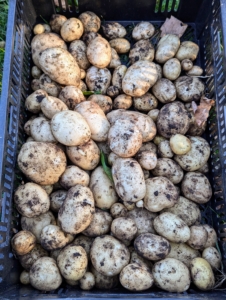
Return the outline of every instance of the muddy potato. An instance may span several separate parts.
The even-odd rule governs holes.
[[[149,178],[150,174],[150,172],[148,170],[142,169],[144,174],[144,179],[145,179]],[[135,204],[140,204],[138,203],[137,203]],[[142,201],[142,200],[141,199],[141,201]],[[143,206],[142,205],[142,207],[143,207]]]
[[[85,236],[94,237],[100,236],[106,234],[110,231],[110,227],[112,222],[112,218],[110,214],[107,212],[100,209],[96,209],[92,220],[90,224],[83,232],[83,233]]]
[[[41,109],[43,113],[48,119],[52,119],[54,115],[58,113],[59,112],[63,111],[67,111],[68,109],[67,105],[64,102],[57,98],[52,96],[48,96],[44,98],[41,103]]]
[[[65,103],[70,110],[74,110],[75,106],[79,103],[85,101],[86,99],[81,90],[78,88],[74,86],[65,86],[61,91],[59,95],[59,99]]]
[[[94,95],[89,96],[87,100],[88,101],[92,101],[99,105],[101,109],[102,109],[105,114],[106,114],[112,110],[112,100],[109,96],[97,94],[92,94]]]
[[[170,244],[170,248],[171,248],[169,253],[167,256],[167,258],[173,258],[178,260],[182,262],[189,268],[191,263],[191,260],[197,257],[199,257],[201,256],[198,250],[196,250],[190,247],[186,244],[182,243],[175,243],[171,242]]]
[[[37,66],[33,66],[31,70],[32,77],[36,79],[39,79],[42,74],[42,72]]]
[[[155,28],[154,27],[150,22],[143,21],[139,23],[134,27],[134,28],[132,32],[132,36],[135,40],[148,39],[153,36],[154,32],[155,32]]]
[[[66,151],[67,155],[72,162],[72,163],[85,170],[94,170],[99,163],[100,159],[100,151],[96,143],[91,139],[88,142],[83,144],[79,146],[66,147]]]
[[[206,247],[202,253],[202,258],[209,262],[213,270],[220,269],[221,263],[221,256],[219,252],[218,252],[216,248],[212,247],[208,247],[207,249]]]
[[[174,154],[171,149],[170,144],[168,140],[163,140],[165,141],[161,141],[158,146],[158,153],[160,157],[165,158],[172,158]]]
[[[90,91],[98,91],[102,93],[102,94],[106,94],[107,89],[110,85],[111,79],[111,75],[110,71],[106,68],[102,69],[98,69],[97,67],[93,66],[87,70],[86,81],[86,83]]]
[[[117,38],[113,39],[109,41],[110,47],[115,49],[118,54],[123,54],[129,52],[131,46],[129,41],[127,39],[123,38]]]
[[[134,97],[133,100],[134,107],[138,110],[142,112],[148,112],[153,109],[155,109],[158,105],[158,101],[151,93],[147,93],[142,96],[138,97]]]
[[[31,232],[36,238],[37,243],[40,243],[41,239],[41,233],[44,227],[50,225],[56,225],[55,217],[53,215],[49,210],[48,212],[32,218],[24,217],[21,218],[21,226],[23,230],[26,230]]]
[[[181,62],[181,69],[185,71],[187,71],[191,70],[193,66],[193,62],[189,59],[183,59]]]
[[[129,58],[132,64],[139,60],[143,60],[152,62],[154,59],[154,57],[155,51],[153,46],[149,40],[146,40],[142,39],[135,43],[129,53]]]
[[[124,243],[128,244],[133,240],[137,233],[137,229],[136,224],[134,220],[127,217],[120,217],[115,219],[114,219],[111,225],[111,231],[114,237],[115,237],[120,240]]]
[[[197,57],[199,50],[199,46],[193,42],[189,41],[186,41],[182,42],[175,57],[181,61],[185,60],[183,59],[188,59],[192,61],[194,61]]]
[[[120,91],[120,90],[118,87],[114,86],[109,86],[107,89],[106,94],[107,92],[107,95],[113,98],[117,97],[119,95]]]
[[[157,158],[156,154],[152,152],[147,150],[142,150],[144,151],[139,151],[139,153],[137,155],[137,159],[142,168],[146,170],[151,170],[155,168],[157,163]]]
[[[169,79],[165,78],[162,78],[158,80],[152,88],[152,91],[154,95],[160,102],[164,103],[168,103],[174,101],[176,98],[176,89],[174,85]]]
[[[90,255],[92,264],[97,271],[104,275],[109,276],[114,276],[120,273],[123,268],[129,263],[130,258],[130,254],[128,248],[124,244],[113,237],[109,235],[104,235],[95,239],[92,245]]]
[[[25,285],[29,284],[30,282],[29,275],[29,271],[28,273],[25,269],[20,275],[20,282]]]
[[[36,117],[37,116],[32,116],[24,125],[24,129],[25,133],[29,136],[31,135],[30,128],[32,122]]]
[[[41,110],[41,103],[43,99],[47,96],[47,93],[43,90],[39,89],[37,90],[26,98],[25,102],[25,106],[27,110],[35,114],[40,112]]]
[[[84,276],[80,279],[79,284],[80,282],[80,288],[83,290],[91,290],[95,285],[95,279],[94,275],[90,272],[86,272]]]
[[[199,204],[201,204],[205,203],[209,201],[212,195],[212,189],[210,183],[208,179],[204,174],[197,172],[188,172],[184,177],[181,187],[182,188],[182,192],[186,198],[187,198]]]
[[[59,210],[66,197],[67,193],[67,191],[63,190],[58,190],[56,191],[51,194],[50,195],[50,208],[52,211],[57,213]]]
[[[133,247],[131,246],[129,247],[130,255],[130,264],[131,264],[135,263],[139,265],[140,267],[145,268],[150,271],[152,269],[153,265],[151,261],[144,258],[137,254],[137,253]]]
[[[92,266],[91,267],[91,271],[94,276],[95,280],[95,287],[99,289],[106,289],[106,290],[114,288],[118,285],[118,276],[107,276],[100,273]]]
[[[11,245],[13,249],[17,255],[24,255],[31,251],[35,246],[36,242],[36,239],[34,235],[30,232],[26,230],[22,230],[15,234],[11,240]]]
[[[79,40],[82,35],[84,30],[82,22],[79,19],[75,18],[70,18],[63,23],[61,27],[60,32],[62,39],[66,42],[70,42],[75,40]]]
[[[167,34],[163,36],[158,43],[157,46],[155,54],[155,59],[158,63],[162,64],[166,62],[168,60],[174,57],[178,50],[180,45],[180,40],[178,36],[171,34]]]
[[[87,57],[86,50],[87,52],[87,47],[85,43],[81,40],[73,40],[70,45],[68,50],[74,58],[75,59],[77,63],[80,68],[85,70],[89,68],[90,67],[90,63]]]
[[[90,179],[90,185],[89,185],[94,197],[95,201],[95,206],[101,209],[110,209],[110,208],[118,199],[118,197],[114,187],[113,183],[108,177],[104,171],[103,167],[99,165],[92,173]]]
[[[216,232],[210,225],[206,224],[203,225],[207,232],[208,236],[207,241],[205,247],[205,248],[209,247],[213,246],[211,247],[215,247],[217,242],[217,236]]]
[[[80,82],[80,69],[77,64],[74,58],[73,57],[67,50],[54,47],[56,48],[49,48],[41,52],[41,53],[39,57],[39,63],[40,67],[45,74],[46,74],[53,80],[60,84],[65,85],[71,85],[78,86]]]
[[[109,66],[108,64],[108,68],[115,68],[121,65],[120,57],[119,56],[115,49],[111,47],[111,60]]]
[[[198,78],[197,77],[187,76],[181,76],[175,81],[175,85],[177,93],[177,97],[180,99],[185,102],[198,101],[204,93],[205,89],[204,83]]]
[[[181,66],[180,61],[176,58],[171,58],[164,64],[163,69],[163,75],[168,79],[173,81],[177,79],[180,75],[181,71]]]
[[[63,24],[67,19],[65,16],[58,14],[53,14],[51,17],[50,21],[49,23],[53,32],[60,33],[60,30]]]
[[[188,153],[191,149],[191,143],[189,139],[183,135],[179,134],[176,134],[171,137],[169,142],[170,144],[170,146],[173,152],[174,153],[178,155],[182,155]]]
[[[86,251],[87,257],[90,261],[90,250],[94,239],[90,237],[86,236],[82,234],[78,235],[75,239],[71,244],[71,245],[80,246]]]
[[[145,150],[155,153],[157,156],[157,146],[152,142],[146,142],[148,143],[143,143],[141,147],[142,148],[140,148],[138,153],[141,151],[145,151]]]
[[[53,259],[49,257],[41,257],[33,264],[29,272],[30,284],[35,288],[42,291],[51,291],[56,289],[60,286],[62,282],[62,278],[60,272],[54,259]]]
[[[82,23],[83,23],[85,33],[86,32],[98,32],[100,28],[101,22],[100,18],[94,13],[90,11],[87,11],[79,15],[79,18]]]
[[[39,89],[40,89],[40,80],[38,79],[33,79],[31,82],[31,88],[34,92],[35,91]]]
[[[196,258],[194,258],[191,262],[191,268],[190,268],[192,280],[196,287],[197,287],[201,290],[205,290],[204,291],[212,289],[214,287],[215,283],[214,273],[213,272],[210,264],[209,263],[209,262],[202,258],[198,257]]]
[[[203,166],[198,169],[197,172],[203,173],[204,174],[209,173],[209,166],[207,162],[203,165]]]
[[[132,106],[133,102],[133,101],[131,96],[124,94],[122,94],[118,96],[114,99],[113,106],[116,109],[125,109],[125,110],[130,108]]]
[[[87,228],[90,224],[92,220],[95,211],[93,195],[90,189],[81,185],[77,185],[71,188],[68,192],[67,196],[62,205],[58,213],[58,219],[60,226],[64,232],[72,234],[77,234],[81,232]]]
[[[36,244],[33,249],[26,254],[22,255],[18,255],[18,260],[19,258],[20,263],[25,270],[28,271],[29,271],[35,261],[39,259],[41,257],[48,256],[48,252],[42,248],[39,244]]]
[[[61,86],[51,79],[48,75],[44,74],[43,73],[39,79],[40,81],[40,88],[45,91],[49,96],[58,97],[59,94],[61,90]]]
[[[191,282],[189,270],[185,264],[178,260],[173,258],[167,258],[165,259],[160,261],[154,264],[152,271],[152,272],[154,279],[155,284],[162,289],[167,291],[170,292],[178,292],[176,293],[185,292],[189,287]]]
[[[97,37],[101,37],[102,36],[98,33],[90,31],[88,31],[84,33],[81,39],[86,45],[87,47],[91,41]]]
[[[124,77],[127,70],[127,67],[125,65],[121,65],[117,67],[114,70],[112,77],[112,85],[116,87],[120,90],[122,89],[122,83],[123,77]]]
[[[122,38],[127,34],[126,29],[122,25],[117,22],[111,22],[113,23],[109,23],[102,26],[103,31],[106,37],[111,40],[112,39],[118,38]]]
[[[110,211],[111,215],[114,219],[122,217],[126,217],[127,212],[128,212],[125,206],[121,203],[115,203],[111,206]]]
[[[161,79],[163,75],[163,73],[162,75],[163,71],[161,65],[157,64],[155,64],[156,66],[158,77],[157,81],[158,80]]]
[[[207,241],[208,235],[206,229],[201,225],[194,225],[190,227],[190,238],[187,242],[188,245],[194,249],[199,250],[204,248]]]
[[[36,117],[31,123],[30,128],[31,136],[34,140],[38,142],[42,142],[57,143],[57,141],[54,137],[51,130],[50,120],[49,120],[44,117]]]
[[[87,57],[90,63],[94,66],[98,68],[105,68],[110,64],[111,60],[111,49],[110,45],[107,40],[101,37],[96,37],[91,41],[87,47]]]
[[[67,167],[65,171],[62,175],[60,179],[60,183],[62,187],[63,187],[67,190],[74,186],[78,184],[85,186],[88,186],[89,184],[90,179],[89,176],[86,171],[83,170],[76,166],[70,165],[72,166],[67,166]]]
[[[87,86],[84,81],[80,80],[79,86],[78,87],[82,92],[87,91],[88,87],[87,89]]]
[[[191,76],[201,76],[203,73],[203,69],[201,67],[197,66],[193,66],[186,74],[186,75]]]
[[[165,177],[160,176],[158,177],[150,178],[146,179],[145,184],[146,182],[146,193],[144,197],[144,207],[148,210],[152,212],[158,212],[165,208],[167,208],[171,207],[177,203],[179,196],[179,194],[176,188],[170,180]]]

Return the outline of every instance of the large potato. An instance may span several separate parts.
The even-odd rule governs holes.
[[[48,252],[42,248],[39,244],[36,244],[34,248],[29,252],[26,254],[22,255],[18,255],[18,260],[19,258],[20,263],[25,270],[29,271],[35,261],[39,259],[41,257],[48,256]]]
[[[60,226],[64,232],[72,234],[77,234],[81,232],[88,227],[92,220],[95,211],[93,195],[90,189],[81,185],[77,185],[69,190],[66,198],[58,213],[58,219]]]
[[[162,64],[166,62],[168,60],[174,57],[179,48],[180,44],[180,40],[178,36],[171,34],[165,34],[160,40],[157,45],[155,56],[155,60],[159,63]]]
[[[80,38],[82,35],[84,30],[82,22],[79,19],[75,18],[70,18],[62,24],[60,31],[61,36],[62,38],[65,42],[69,42],[80,39]]]
[[[137,161],[131,158],[118,158],[113,165],[112,170],[112,174],[115,186],[117,193],[122,200],[128,202],[136,202],[144,198],[146,190],[144,175],[142,170],[140,166]]]
[[[155,51],[153,45],[149,42],[151,41],[147,40],[141,39],[143,40],[140,40],[136,43],[134,45],[132,49],[130,50],[129,57],[132,64],[139,60],[143,60],[152,62],[154,58]]]
[[[165,208],[171,207],[175,205],[177,203],[179,196],[178,192],[176,188],[170,180],[164,177],[160,176],[158,177],[150,178],[146,179],[145,184],[146,182],[146,193],[144,197],[144,207],[148,210],[152,212],[158,212]]]
[[[100,236],[106,234],[110,231],[111,223],[112,223],[112,219],[111,215],[107,212],[100,209],[96,209],[92,220],[90,224],[83,232],[83,233],[85,236],[94,237]]]
[[[175,81],[175,85],[177,93],[177,97],[185,102],[198,101],[204,93],[205,89],[205,87],[203,83],[199,78],[190,76],[181,76]]]
[[[106,114],[112,110],[112,100],[109,96],[98,94],[94,94],[90,96],[89,96],[87,100],[90,101],[92,101],[99,105],[101,109],[102,109],[105,114]]]
[[[86,99],[81,90],[78,88],[74,86],[67,86],[63,88],[59,95],[59,99],[61,99],[67,106],[70,110],[74,110],[75,106],[79,103],[86,100]]]
[[[68,108],[66,104],[64,102],[57,98],[52,96],[48,96],[44,98],[41,103],[41,108],[42,112],[46,118],[51,119],[52,119],[55,114],[61,111],[65,111],[69,109]]]
[[[90,91],[98,91],[102,93],[102,94],[106,94],[107,89],[110,85],[111,79],[111,74],[109,70],[107,68],[99,69],[97,67],[93,66],[87,70],[86,79],[86,83]]]
[[[126,53],[130,50],[130,43],[127,39],[123,38],[117,38],[110,40],[109,45],[110,43],[111,48],[114,48],[115,49],[117,53],[121,54]]]
[[[134,28],[132,32],[132,36],[135,40],[148,39],[153,36],[154,32],[155,32],[155,28],[154,27],[151,23],[146,21],[141,21],[143,22],[138,23]]]
[[[128,248],[124,244],[113,237],[109,235],[104,235],[106,236],[97,237],[94,241],[92,245],[90,255],[92,264],[97,271],[104,275],[109,276],[114,276],[120,273],[123,268],[129,263],[130,258],[130,254]]]
[[[153,62],[145,61],[138,61],[133,64],[133,65],[129,67],[123,79],[122,84],[122,88],[124,93],[131,96],[136,97],[138,97],[144,95],[156,82],[158,78],[157,70],[155,65]]]
[[[99,272],[92,266],[91,267],[91,271],[95,278],[95,287],[99,289],[104,289],[108,290],[114,288],[118,285],[118,276],[108,276],[104,275]]]
[[[29,178],[36,183],[44,185],[53,184],[58,182],[59,178],[66,169],[66,157],[63,151],[59,147],[55,145],[50,143],[34,142],[27,142],[22,146],[18,156],[18,165],[21,171]]]
[[[109,43],[108,42],[108,41],[101,37],[96,37],[96,38],[92,40],[89,44],[87,48],[87,57],[90,63],[94,66],[98,68],[104,68],[108,66],[110,64],[111,60],[111,48]]]
[[[208,234],[204,226],[200,225],[194,225],[190,227],[190,233],[191,231],[190,238],[187,242],[188,245],[194,249],[199,250],[200,248],[200,250],[204,248],[207,241],[208,235]]]
[[[172,242],[179,243],[187,242],[189,240],[190,236],[190,230],[189,228],[183,220],[177,216],[171,213],[167,212],[163,213],[162,213],[157,217],[156,217],[153,224],[155,229],[158,234]]]
[[[100,30],[101,21],[99,17],[93,12],[89,11],[86,11],[79,15],[79,18],[80,20],[83,24],[85,32],[98,32],[99,28]]]
[[[138,97],[134,97],[133,100],[134,107],[138,110],[142,112],[149,112],[149,111],[154,109],[158,106],[158,102],[156,98],[150,93],[147,93],[142,96]]]
[[[67,51],[64,49],[58,48],[54,47],[56,48],[49,48],[41,52],[41,54],[39,58],[39,63],[40,67],[44,73],[45,73],[53,80],[63,85],[71,85],[78,86],[80,82],[80,70],[75,60],[71,54]]]
[[[165,103],[173,102],[176,98],[176,89],[174,85],[169,79],[165,78],[162,78],[158,80],[152,88],[152,91],[154,95],[160,102]]]
[[[57,141],[54,137],[51,130],[50,121],[44,117],[37,117],[39,118],[35,118],[31,123],[30,128],[31,136],[35,141],[40,142],[44,142],[57,143]]]
[[[214,287],[215,283],[214,273],[213,272],[210,264],[205,259],[198,257],[196,258],[194,258],[191,262],[191,268],[190,268],[192,280],[195,285],[201,290],[207,291],[205,290],[210,290]]]
[[[183,243],[175,243],[171,242],[170,244],[170,248],[171,248],[169,253],[167,256],[167,258],[173,258],[178,260],[182,262],[189,268],[191,263],[191,260],[197,257],[199,257],[201,256],[198,250],[196,250]]]
[[[180,75],[181,71],[181,65],[179,60],[175,58],[171,58],[164,64],[163,69],[163,75],[168,79],[173,81],[177,79]]]
[[[15,234],[11,240],[11,245],[13,249],[17,255],[24,255],[31,251],[35,246],[36,240],[35,236],[30,232],[25,230],[21,231],[19,231],[19,232]]]
[[[192,61],[194,61],[197,57],[199,50],[199,46],[193,42],[191,41],[186,41],[182,42],[175,57],[181,61],[185,60],[183,59],[188,59]]]
[[[88,186],[89,184],[90,179],[89,176],[86,171],[83,170],[76,166],[70,165],[72,166],[67,166],[67,167],[65,171],[62,175],[60,179],[60,182],[61,186],[68,190],[69,189],[74,186],[78,184],[85,186]]]
[[[44,90],[38,89],[26,98],[25,102],[25,106],[27,110],[35,114],[40,112],[41,108],[41,103],[43,99],[47,96],[47,94]]]
[[[125,28],[120,24],[116,22],[110,22],[112,23],[108,23],[102,26],[103,31],[106,37],[111,40],[111,39],[118,38],[123,38],[126,34],[127,33]]]
[[[134,220],[127,217],[120,217],[115,219],[114,219],[111,225],[111,231],[113,235],[114,236],[121,241],[126,244],[130,244],[131,240],[133,240],[136,235],[137,231],[137,229],[136,224]]]

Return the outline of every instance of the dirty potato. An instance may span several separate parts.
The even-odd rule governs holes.
[[[110,85],[111,79],[111,75],[110,71],[106,68],[101,69],[94,66],[91,66],[87,71],[86,79],[86,83],[90,91],[98,91],[102,93],[102,94],[106,94],[107,89]]]
[[[134,97],[133,100],[134,107],[138,110],[142,112],[149,112],[151,110],[155,109],[158,105],[158,101],[151,93],[147,93],[142,96],[138,97]]]
[[[173,258],[178,260],[182,262],[189,268],[191,263],[191,260],[197,257],[199,257],[201,256],[198,250],[196,250],[192,248],[186,244],[182,243],[176,243],[170,242],[170,248],[171,248],[169,253],[167,256],[167,258]]]
[[[110,22],[112,23],[108,23],[102,26],[103,31],[106,37],[111,40],[112,39],[119,38],[123,38],[126,34],[127,33],[125,27],[120,24],[117,22]]]
[[[47,94],[44,90],[38,89],[26,98],[25,103],[25,108],[29,111],[35,114],[40,112],[41,110],[41,103],[43,99],[47,96]]]
[[[158,80],[152,88],[152,91],[155,97],[162,103],[166,103],[173,102],[176,98],[176,89],[174,85],[169,79],[165,78],[162,78]]]
[[[31,232],[24,230],[22,230],[15,234],[11,240],[11,245],[13,249],[17,255],[24,255],[31,251],[35,246],[36,242],[36,238],[35,237]]]
[[[131,240],[136,236],[137,230],[136,224],[134,220],[127,217],[121,217],[114,219],[111,225],[111,231],[113,235],[114,236],[118,239],[122,241],[123,243],[130,244]]]
[[[130,49],[130,44],[128,40],[124,38],[116,38],[111,40],[110,39],[109,43],[112,49],[113,47],[119,55],[120,54],[127,53]]]
[[[130,108],[132,106],[133,102],[133,101],[131,96],[124,94],[122,94],[118,96],[114,99],[113,106],[116,109],[125,109],[125,110]]]
[[[62,190],[58,190],[56,191],[51,194],[50,195],[50,209],[54,212],[58,213],[59,210],[62,204],[66,198],[67,192],[68,191]]]
[[[90,63],[94,66],[98,68],[105,68],[110,64],[111,60],[111,47],[107,40],[101,37],[96,37],[90,42],[87,48],[87,57]]]
[[[190,238],[187,242],[188,245],[194,249],[198,250],[204,248],[207,241],[208,235],[206,230],[204,226],[200,225],[194,225],[190,227],[190,233],[191,231]]]
[[[61,91],[59,95],[59,99],[63,101],[67,106],[70,110],[74,110],[75,106],[79,103],[86,100],[86,99],[81,90],[78,88],[74,86],[65,86]]]
[[[70,18],[63,23],[61,27],[60,32],[62,38],[65,42],[69,42],[80,39],[82,35],[84,30],[82,22],[79,19],[75,18]]]
[[[85,186],[87,186],[89,185],[89,181],[90,179],[88,173],[76,166],[70,165],[72,166],[67,166],[66,170],[65,171],[62,175],[60,179],[60,183],[62,187],[63,187],[67,190],[74,186],[78,184]]]
[[[86,11],[79,15],[79,19],[82,23],[84,27],[85,32],[98,32],[100,28],[101,22],[100,18],[93,12],[89,11]]]
[[[85,43],[81,40],[73,40],[70,45],[68,50],[74,58],[75,59],[77,63],[80,68],[81,69],[86,70],[90,67],[90,63],[87,57],[87,47]]]
[[[64,102],[57,98],[52,96],[46,96],[42,101],[41,106],[41,110],[45,117],[49,119],[52,119],[54,115],[58,113],[59,112],[68,110],[68,108],[66,104]]]
[[[40,142],[53,143],[57,143],[57,141],[54,137],[51,130],[50,120],[49,120],[44,117],[37,117],[31,122],[30,129],[31,136],[35,141]]]
[[[142,39],[135,43],[129,53],[129,58],[132,64],[139,60],[143,60],[152,62],[154,59],[154,57],[155,51],[153,46],[149,40]]]
[[[155,32],[155,28],[154,27],[151,23],[146,21],[141,21],[143,22],[138,23],[134,28],[132,32],[132,36],[135,40],[148,39],[153,36],[154,32]]]
[[[90,96],[89,96],[87,100],[88,101],[92,101],[99,105],[101,109],[102,109],[105,114],[109,113],[112,109],[112,100],[109,96],[98,94],[94,94]]]

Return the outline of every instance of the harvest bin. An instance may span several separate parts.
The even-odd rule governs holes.
[[[180,294],[169,293],[153,288],[148,291],[140,293],[131,293],[122,288],[102,291],[94,290],[87,292],[82,291],[78,288],[65,286],[55,291],[45,293],[34,290],[31,286],[21,286],[18,279],[21,269],[11,250],[10,243],[11,236],[19,226],[19,216],[13,207],[12,198],[13,192],[16,186],[22,180],[16,166],[16,159],[18,151],[25,138],[23,134],[23,125],[26,120],[26,113],[24,109],[25,98],[31,93],[30,86],[30,69],[32,65],[30,46],[32,35],[32,29],[35,23],[42,21],[41,17],[47,20],[56,11],[52,0],[9,0],[9,15],[7,29],[7,35],[2,94],[0,105],[0,174],[1,178],[0,227],[0,299],[78,299],[91,299],[96,298],[119,299],[152,299],[156,298],[173,299],[226,299],[225,291],[216,291],[202,292],[191,286],[188,292]],[[209,119],[207,137],[211,146],[210,177],[214,193],[211,202],[202,208],[203,220],[212,225],[218,233],[219,245],[226,271],[226,118],[226,0],[181,0],[178,7],[178,1],[171,0],[142,0],[80,0],[77,7],[76,1],[72,0],[72,5],[64,9],[60,3],[58,11],[68,17],[75,16],[82,12],[89,10],[94,12],[101,17],[103,21],[119,21],[124,25],[143,20],[151,21],[158,29],[167,16],[172,15],[190,25],[183,37],[184,40],[192,40],[200,44],[200,54],[198,61],[208,77],[205,79],[207,88],[206,92],[209,97],[216,99],[216,106]]]

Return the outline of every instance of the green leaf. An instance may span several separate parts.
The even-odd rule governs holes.
[[[83,91],[83,95],[85,96],[89,96],[95,94],[101,94],[101,91]]]
[[[101,157],[101,163],[104,170],[104,171],[110,180],[113,182],[112,172],[111,171],[111,167],[110,169],[107,165],[107,158],[105,154],[104,154],[102,150],[100,155]]]

